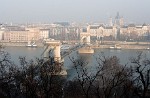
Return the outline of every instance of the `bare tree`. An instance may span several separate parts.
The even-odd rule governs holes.
[[[55,63],[51,65],[49,60],[45,62],[39,60],[38,64],[40,67],[40,71],[39,75],[40,83],[39,82],[40,87],[40,91],[42,91],[42,92],[45,97],[46,98],[60,98],[62,96],[63,92],[63,84],[65,80],[62,75],[61,77],[58,73],[60,73],[61,69],[61,65],[60,65],[57,63]]]
[[[80,85],[83,93],[80,93],[84,95],[81,95],[81,96],[85,95],[84,96],[84,97],[89,98],[93,95],[92,93],[94,92],[92,92],[94,81],[95,83],[96,78],[101,71],[102,70],[95,71],[94,73],[90,72],[88,71],[90,71],[89,68],[86,67],[87,64],[88,66],[88,62],[84,61],[86,60],[82,58],[77,59],[79,60],[73,60],[75,59],[71,58],[70,59],[73,63],[75,69],[77,73],[77,78],[76,76],[75,81],[78,80],[78,82]],[[101,70],[100,66],[99,67]]]
[[[115,56],[110,57],[106,57],[102,55],[98,55],[100,56],[96,58],[97,60],[97,65],[91,65],[96,67],[95,68],[95,69],[92,73],[86,66],[88,63],[83,60],[84,59],[79,58],[77,61],[72,58],[71,61],[73,62],[75,69],[77,73],[77,76],[75,80],[76,82],[77,80],[80,85],[80,89],[81,88],[83,93],[80,94],[84,94],[80,96],[87,98],[93,97],[104,98],[109,98],[125,96],[125,92],[123,88],[127,82],[129,85],[129,76],[131,75],[131,71],[125,66],[123,66],[119,63],[119,59]],[[119,88],[121,90],[118,92]]]
[[[76,73],[76,77],[69,81],[65,82],[65,77],[58,75],[61,71],[61,64],[57,62],[51,63],[52,58],[46,61],[42,59],[36,59],[34,62],[33,60],[27,61],[25,57],[20,57],[20,66],[18,67],[13,64],[10,59],[8,53],[4,51],[2,47],[0,47],[0,96],[8,98],[50,98],[72,98],[70,97],[79,98],[138,98],[146,98],[150,97],[150,60],[140,52],[136,58],[131,58],[131,63],[132,67],[128,67],[127,65],[121,65],[118,58],[115,56],[107,57],[101,54],[95,57],[96,61],[95,65],[90,65],[85,59],[79,58],[76,60],[73,58],[69,58],[73,63]]]
[[[125,64],[124,66],[119,63],[119,59],[115,56],[110,57],[106,57],[102,55],[102,56],[100,55],[97,59],[99,66],[102,66],[102,70],[101,71],[98,75],[96,80],[97,80],[95,85],[96,91],[96,93],[99,98],[110,98],[121,97],[121,96],[123,97],[125,93],[124,92],[123,86],[129,81],[129,77],[131,74],[131,72],[126,66]]]
[[[38,59],[35,61],[32,60],[28,61],[27,61],[25,57],[20,57],[20,66],[15,66],[12,62],[11,64],[10,58],[7,52],[0,48],[0,95],[1,97],[12,98],[17,98],[15,97],[22,98],[61,98],[63,95],[63,86],[65,79],[66,78],[64,78],[58,74],[61,70],[61,65],[57,62],[56,62],[52,64],[50,62],[51,58],[47,61],[46,61],[42,59]]]
[[[10,97],[12,96],[12,89],[13,85],[11,84],[14,79],[12,78],[14,69],[13,65],[14,66],[15,65],[11,62],[10,57],[10,55],[5,51],[3,46],[0,45],[0,88],[1,86],[0,90],[0,94],[1,96]]]
[[[150,93],[149,95],[150,91],[150,61],[142,52],[138,52],[138,54],[136,58],[133,58],[131,59],[131,63],[134,65],[133,70],[134,70],[133,73],[134,75],[132,80],[135,87],[134,88],[134,93],[140,98],[147,98],[149,96],[150,98]]]

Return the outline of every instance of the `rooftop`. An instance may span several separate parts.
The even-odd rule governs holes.
[[[135,24],[129,24],[128,27],[135,27]]]

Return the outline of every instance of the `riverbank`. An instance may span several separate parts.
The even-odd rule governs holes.
[[[0,42],[0,45],[4,46],[8,46],[21,47],[26,47],[28,43],[26,42]],[[37,47],[43,47],[43,44],[41,43],[36,43]]]
[[[104,43],[100,44],[96,44],[91,46],[91,48],[99,48],[106,49],[110,49],[110,47],[112,47],[116,45],[118,45],[122,48],[120,49],[142,49],[140,50],[145,49],[143,50],[150,48],[150,43],[146,42],[129,42],[115,41],[105,41]],[[25,42],[2,42],[1,40],[0,45],[7,46],[23,47],[27,47],[25,46],[29,43]],[[43,43],[39,42],[35,44],[38,46],[36,47],[43,47]]]
[[[148,45],[141,44],[143,45],[139,44],[141,45],[128,44],[120,44],[118,45],[122,48],[120,49],[129,49],[142,50],[146,50],[150,48],[150,46]],[[115,45],[116,44],[112,45],[104,45],[92,46],[92,48],[99,48],[106,49],[110,49],[110,47],[114,47]]]

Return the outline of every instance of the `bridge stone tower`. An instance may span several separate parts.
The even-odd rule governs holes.
[[[45,60],[48,60],[49,58],[53,59],[52,58],[54,59],[51,61],[58,62],[60,64],[62,64],[63,63],[61,58],[60,51],[61,42],[57,40],[45,40],[44,50],[43,54],[42,54]],[[67,75],[67,71],[61,67],[61,71],[60,72],[55,74],[56,75]]]
[[[80,43],[84,44],[88,44],[89,46],[90,42],[90,33],[86,32],[87,33],[80,33]]]
[[[45,60],[46,59],[47,59],[53,55],[54,59],[54,61],[59,62],[61,62],[60,47],[61,44],[60,41],[56,40],[46,40],[45,42],[43,55]],[[53,53],[50,55],[51,50]]]

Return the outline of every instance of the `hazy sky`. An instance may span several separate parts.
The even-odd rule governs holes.
[[[122,16],[123,16],[126,22],[130,23],[134,22],[135,23],[150,23],[150,0],[0,0],[0,22],[13,22],[17,23],[36,22],[45,22],[49,23],[58,21],[60,22],[64,21],[73,22],[103,22],[107,23],[109,17],[115,17],[116,13],[119,12],[121,17]]]

